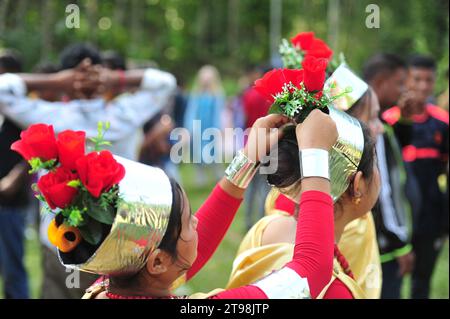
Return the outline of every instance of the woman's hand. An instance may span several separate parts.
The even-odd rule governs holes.
[[[258,162],[269,153],[270,149],[277,143],[282,134],[282,130],[279,128],[290,121],[287,117],[277,114],[270,114],[255,121],[250,131],[247,143],[243,150],[245,155],[254,162]]]
[[[260,161],[278,141],[282,134],[280,127],[289,122],[288,118],[284,116],[275,114],[273,114],[257,119],[251,129],[247,143],[243,151],[248,158],[256,163]],[[219,183],[222,189],[230,195],[236,198],[242,198],[245,192],[245,188],[240,188],[233,184],[224,176]]]
[[[335,143],[338,137],[338,133],[335,122],[331,118],[330,116],[316,109],[311,112],[302,124],[297,125],[296,132],[299,148],[301,150],[314,148],[329,151]],[[318,177],[308,177],[301,180],[301,193],[312,190],[319,191],[330,194],[331,188],[329,180]]]
[[[330,116],[315,108],[308,116],[303,123],[297,125],[296,129],[296,133],[299,149],[317,148],[329,151],[336,141],[338,137],[338,132],[335,123]]]

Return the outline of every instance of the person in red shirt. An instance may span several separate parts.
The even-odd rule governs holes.
[[[251,69],[247,76],[248,77],[249,87],[246,88],[242,94],[241,99],[245,122],[245,128],[251,128],[257,119],[266,116],[271,105],[271,103],[253,87],[254,81],[261,77],[265,73],[263,69],[257,67]],[[256,174],[250,185],[245,197],[246,208],[245,213],[245,220],[246,230],[250,229],[259,218],[263,217],[264,213],[263,203],[270,189],[269,185],[267,183],[264,175]]]
[[[440,188],[438,180],[448,169],[448,129],[449,117],[448,112],[428,102],[434,91],[436,75],[436,66],[434,61],[431,57],[417,55],[412,57],[409,62],[408,76],[406,85],[411,103],[413,107],[409,119],[412,123],[411,141],[403,147],[403,160],[411,166],[419,185],[422,204],[413,217],[413,226],[412,243],[416,258],[412,277],[411,298],[428,298],[432,273],[445,238],[448,234],[448,210],[444,208],[447,200]],[[401,109],[396,106],[383,113],[383,119],[392,126],[397,125],[401,119]]]

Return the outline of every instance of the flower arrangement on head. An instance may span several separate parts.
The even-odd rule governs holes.
[[[273,104],[268,113],[273,113],[282,114],[292,119],[297,123],[301,123],[313,109],[319,109],[328,114],[328,106],[331,102],[352,90],[348,88],[338,95],[331,96],[330,91],[332,87],[324,89],[328,60],[325,58],[318,58],[312,55],[307,55],[301,63],[302,69],[275,69],[266,73],[262,78],[255,81],[254,88]]]
[[[333,55],[334,53],[325,42],[319,38],[316,38],[314,32],[300,32],[289,41],[287,39],[283,39],[279,47],[279,52],[282,58],[283,64],[287,69],[301,69],[303,60],[311,56],[318,58],[323,58],[329,60],[328,68],[329,74],[340,64],[346,60],[342,52],[339,56],[339,61],[332,60]]]
[[[39,194],[35,196],[43,202],[46,210],[57,213],[48,228],[48,237],[50,242],[62,252],[66,253],[71,251],[83,240],[94,246],[100,242],[104,233],[104,229],[113,223],[116,213],[116,208],[120,199],[118,184],[125,175],[125,169],[123,165],[117,162],[109,151],[100,149],[109,143],[102,138],[109,127],[109,123],[100,123],[98,125],[98,136],[90,139],[94,145],[94,151],[86,154],[86,132],[67,130],[61,132],[55,137],[53,126],[44,124],[33,124],[26,130],[21,132],[21,139],[11,144],[11,149],[19,153],[31,166],[30,174],[35,173],[42,169],[48,170],[46,174],[41,176],[32,188]]]

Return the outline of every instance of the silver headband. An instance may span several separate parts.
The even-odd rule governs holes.
[[[329,89],[332,95],[336,95],[342,93],[346,88],[350,87],[351,91],[334,101],[333,103],[336,108],[342,111],[346,111],[350,109],[367,91],[369,87],[367,83],[360,78],[344,63],[339,66],[327,80],[324,85],[324,88]]]

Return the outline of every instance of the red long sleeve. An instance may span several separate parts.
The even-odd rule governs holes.
[[[333,281],[333,282],[327,290],[324,296],[324,299],[353,299],[353,296],[350,291],[344,283],[338,279],[337,279]]]
[[[297,226],[296,243],[294,249],[294,253],[293,260],[286,266],[296,271],[302,277],[308,279],[308,283],[310,288],[311,295],[314,299],[328,283],[332,275],[334,252],[334,209],[331,197],[327,194],[317,191],[309,191],[302,194],[300,205],[300,211]]]
[[[333,203],[331,197],[327,194],[317,191],[309,191],[302,194],[300,205],[300,212],[297,225],[296,243],[294,249],[293,260],[286,265],[303,278],[307,278],[308,283],[312,297],[315,298],[328,283],[332,276],[332,272],[334,253],[334,234]],[[262,290],[255,286],[250,285],[225,291],[214,296],[214,298],[238,299],[243,298],[268,298]]]
[[[264,292],[259,288],[255,286],[249,285],[246,286],[227,290],[226,290],[216,295],[211,297],[210,299],[268,299],[268,298]]]
[[[196,260],[186,275],[186,280],[191,279],[206,263],[211,257],[219,245],[232,222],[237,211],[243,199],[238,199],[233,197],[227,193],[217,184],[203,205],[199,209],[195,215],[198,219],[197,231],[198,233],[198,255]]]

